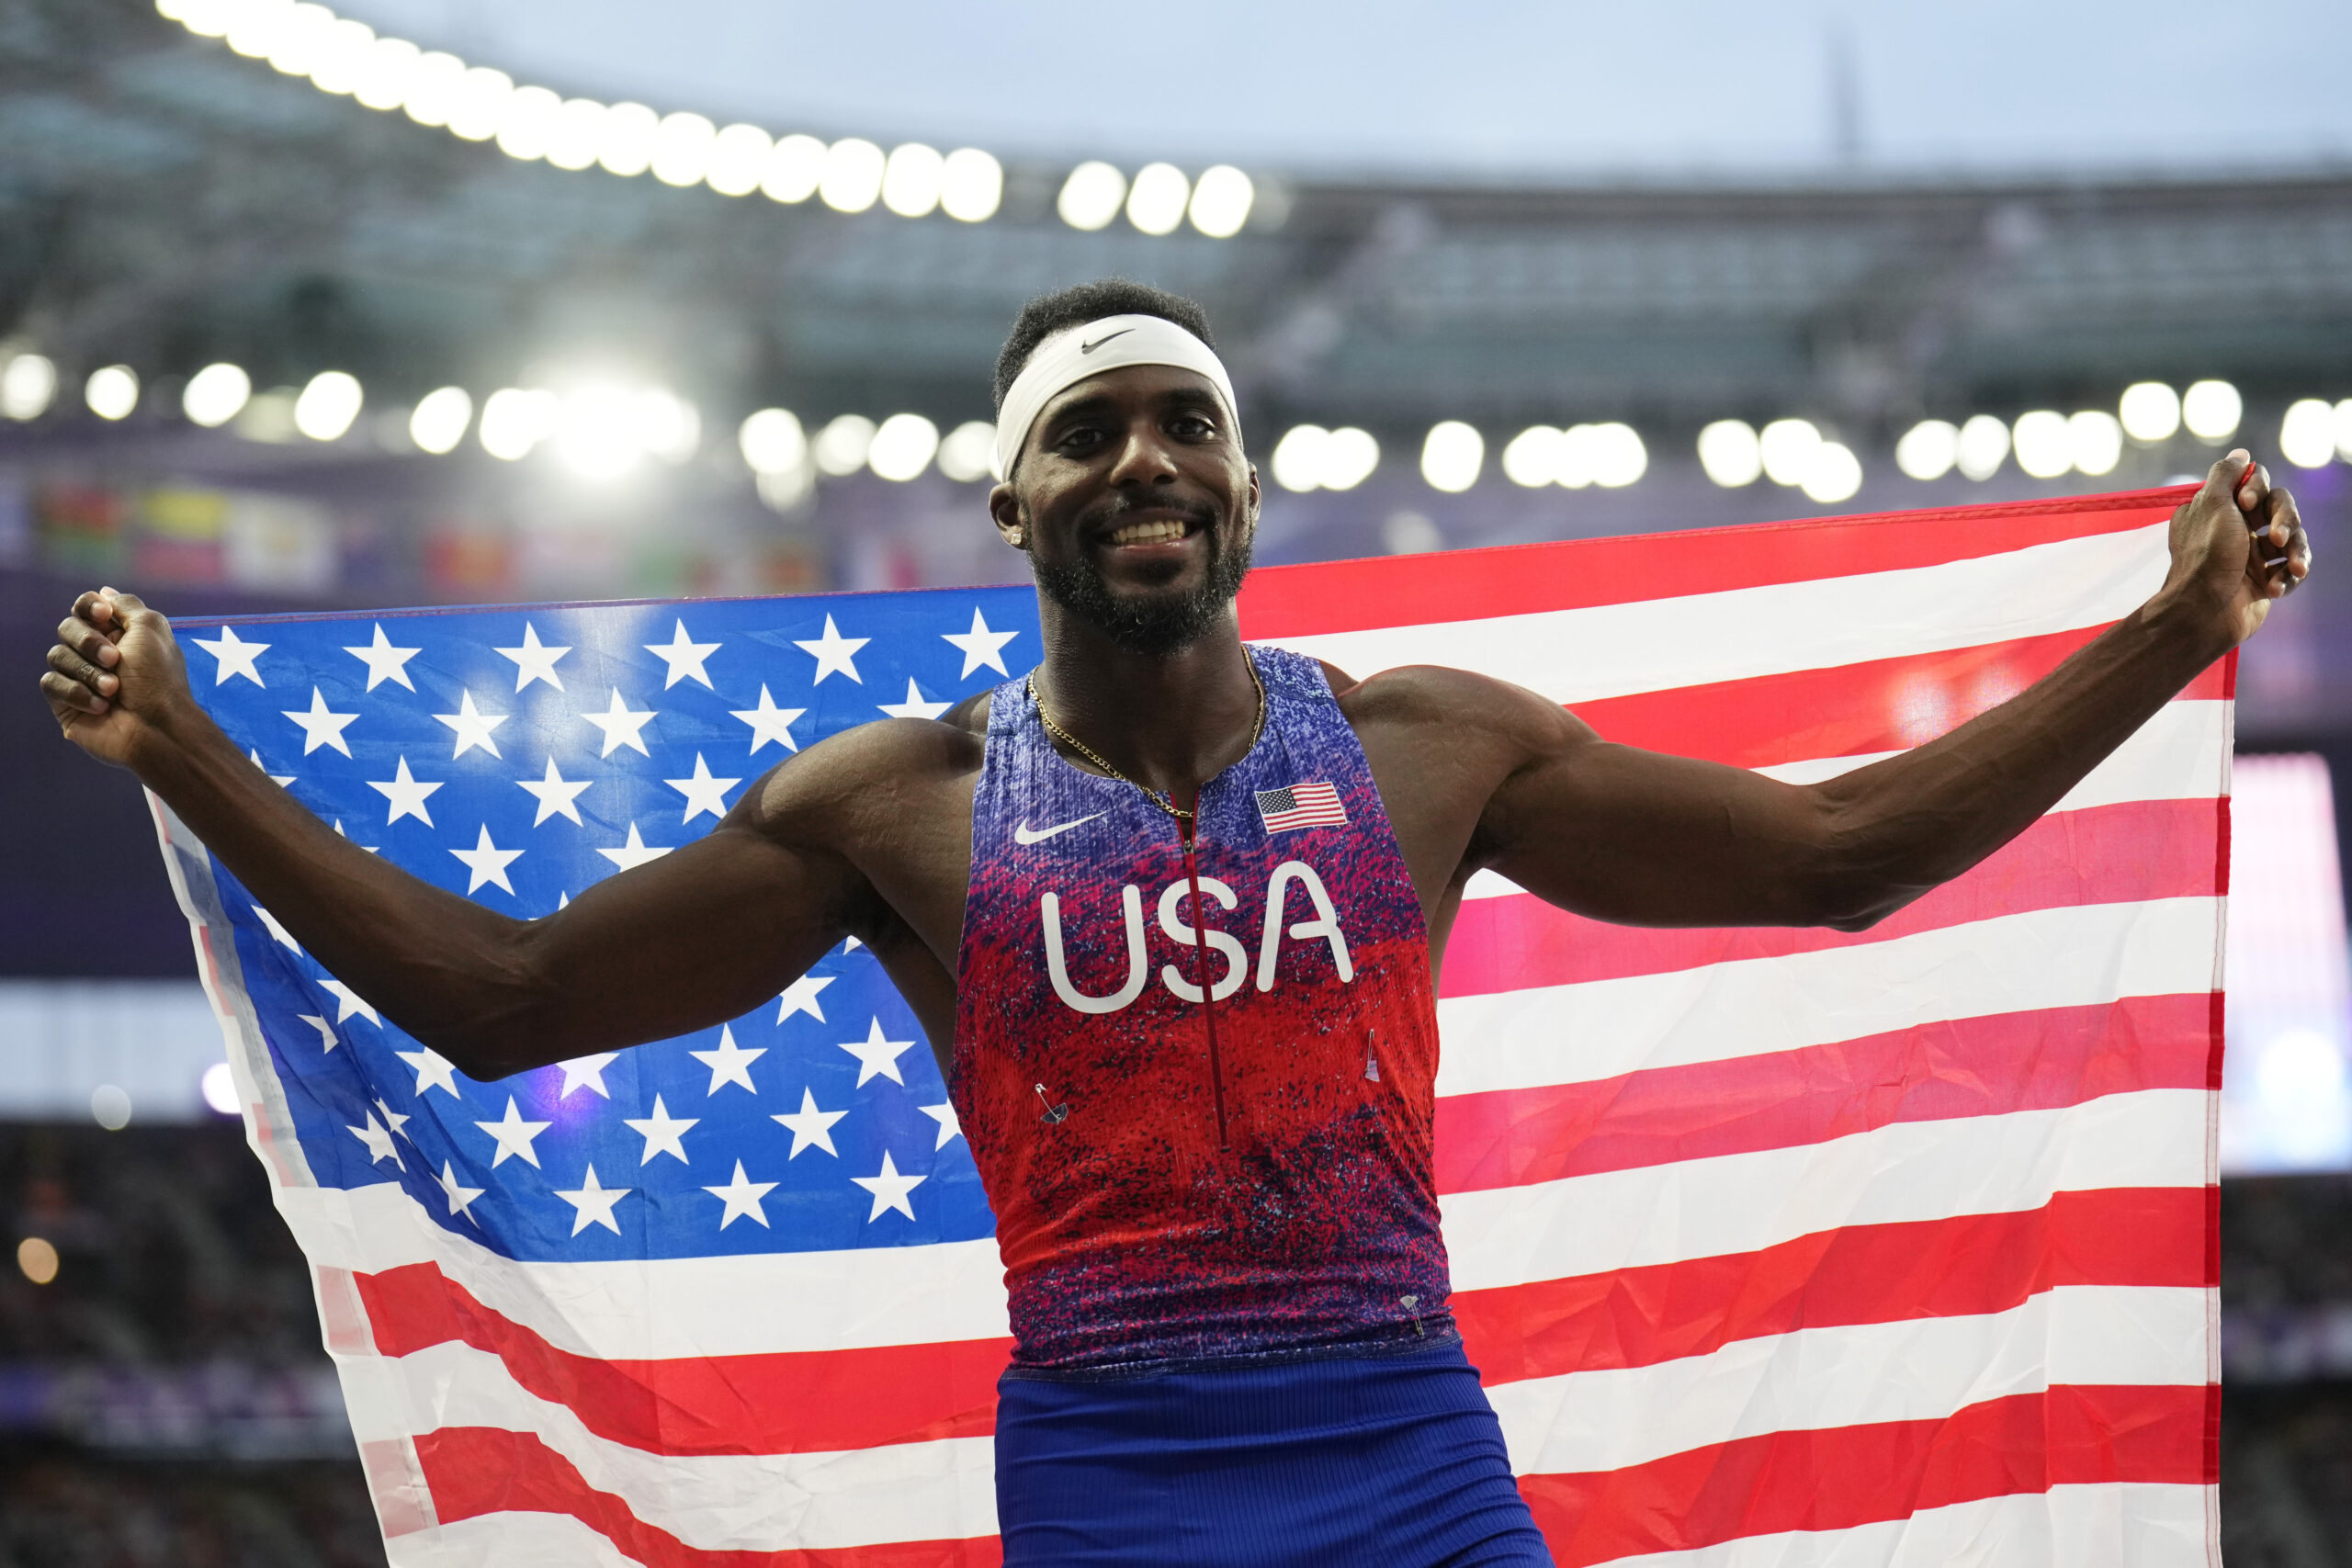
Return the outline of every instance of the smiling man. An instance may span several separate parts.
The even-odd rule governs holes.
[[[1422,667],[1357,678],[1294,654],[1242,645],[1233,612],[1260,509],[1232,387],[1196,306],[1115,281],[1048,295],[1024,310],[1000,360],[997,529],[1029,558],[1041,592],[1042,665],[937,721],[898,719],[843,733],[780,764],[703,840],[594,886],[558,915],[522,923],[428,886],[345,841],[251,766],[194,703],[164,618],[112,589],[81,597],[41,682],[66,735],[150,784],[316,958],[390,1019],[480,1079],[716,1025],[774,996],[848,934],[870,943],[926,1027],[998,1219],[1016,1344],[995,1427],[1001,1523],[1008,1563],[1466,1565],[1548,1562],[1452,1320],[1431,1163],[1437,964],[1468,877],[1489,867],[1560,907],[1630,924],[1866,926],[1973,865],[2033,821],[2308,574],[2311,556],[2291,500],[2233,451],[2172,521],[2170,571],[2157,594],[2030,690],[1928,746],[1810,786],[1611,744],[1538,695],[1472,673]]]

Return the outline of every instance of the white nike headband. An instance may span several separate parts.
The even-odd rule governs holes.
[[[1110,370],[1141,365],[1170,366],[1193,370],[1210,380],[1238,421],[1238,402],[1228,373],[1215,351],[1186,329],[1155,315],[1124,314],[1102,319],[1050,336],[1037,346],[1006,394],[1000,412],[995,439],[995,468],[1000,479],[1009,474],[1029,433],[1048,402],[1073,384]]]

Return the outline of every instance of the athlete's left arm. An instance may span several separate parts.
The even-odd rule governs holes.
[[[2035,820],[2212,661],[2254,633],[2273,604],[2309,575],[2312,551],[2291,497],[2272,488],[2244,452],[2217,461],[2201,490],[2171,519],[2171,570],[2157,594],[2024,693],[1928,744],[1815,785],[1791,786],[1747,771],[1608,744],[1579,721],[1532,694],[1489,685],[1469,728],[1483,732],[1506,765],[1479,818],[1464,865],[1487,865],[1551,902],[1612,921],[1651,925],[1812,924],[1861,930],[1977,863]]]

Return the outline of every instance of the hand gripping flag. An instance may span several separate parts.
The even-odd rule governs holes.
[[[1473,881],[1445,959],[1437,1161],[1459,1318],[1500,1416],[1521,1484],[1562,1564],[2212,1564],[2215,1551],[2214,1151],[2232,665],[2202,675],[2032,828],[1974,871],[1870,930],[1632,931],[1569,917],[1484,874]],[[636,1562],[673,1568],[995,1563],[989,1433],[1008,1330],[988,1207],[914,1018],[854,943],[755,1011],[698,1034],[484,1083],[467,1078],[326,973],[159,802],[162,840],[226,1035],[250,1138],[312,1267],[322,1317],[394,1564]],[[1031,594],[998,590],[318,616],[197,626],[197,690],[242,749],[345,835],[440,886],[526,919],[707,829],[768,765],[829,733],[884,716],[931,716],[1035,660]],[[1572,706],[1607,738],[1814,781],[1919,743],[2005,700],[2142,602],[2162,581],[2173,491],[1262,570],[1242,598],[1243,630],[1361,673],[1421,661],[1492,672]]]

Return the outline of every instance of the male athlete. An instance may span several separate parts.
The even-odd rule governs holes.
[[[1634,924],[1865,927],[1980,861],[2041,815],[2309,573],[2311,554],[2292,501],[2233,450],[2172,520],[2170,573],[2154,597],[2024,694],[1928,745],[1812,786],[1603,742],[1572,715],[1524,689],[1444,668],[1354,675],[1238,639],[1233,606],[1261,502],[1228,380],[1197,306],[1114,281],[1050,294],[1023,310],[999,362],[999,533],[1032,558],[1045,645],[1039,669],[933,721],[889,719],[836,736],[778,765],[703,840],[592,887],[558,915],[522,922],[428,886],[342,840],[253,767],[192,701],[167,621],[113,589],[81,596],[41,682],[67,736],[153,787],[330,972],[476,1079],[709,1027],[770,998],[850,933],[871,945],[925,1026],[998,1219],[1016,1342],[996,1435],[1001,1524],[1008,1563],[1464,1565],[1548,1562],[1452,1321],[1431,1160],[1435,969],[1467,878],[1483,867],[1586,916]],[[1656,545],[1660,581],[1676,574],[1672,537]]]

